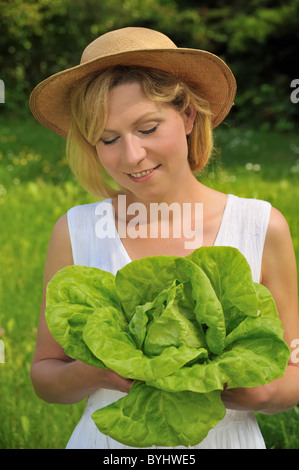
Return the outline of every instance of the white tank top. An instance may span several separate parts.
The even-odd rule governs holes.
[[[123,245],[115,227],[112,200],[108,198],[104,201],[73,207],[67,213],[69,230],[72,248],[74,264],[98,268],[114,274],[131,260]],[[242,198],[229,194],[218,233],[215,241],[214,246],[229,246],[237,248],[246,258],[251,268],[254,281],[259,283],[263,250],[271,209],[270,203],[261,200]],[[227,410],[225,418],[212,429],[204,440],[194,448],[266,448],[263,439],[253,413],[240,411]],[[100,389],[88,398],[83,416],[74,431],[68,444],[67,448],[80,448],[123,449],[128,447],[100,433],[92,420],[91,415],[96,409],[101,408],[123,397],[124,393],[117,391]],[[100,238],[101,217],[105,217],[105,221],[109,223],[109,237]],[[107,227],[102,227],[107,235]],[[106,211],[103,216],[103,203]]]

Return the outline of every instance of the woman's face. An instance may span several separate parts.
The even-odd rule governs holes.
[[[188,151],[186,135],[191,132],[196,113],[190,106],[185,113],[179,113],[171,107],[165,104],[152,101],[146,97],[138,83],[120,85],[112,89],[109,94],[108,116],[105,128],[100,139],[96,145],[97,153],[102,164],[111,177],[121,186],[127,189],[127,194],[131,194],[132,200],[142,200],[147,201],[175,199],[175,195],[179,185],[188,185],[188,180],[193,176],[187,159]]]

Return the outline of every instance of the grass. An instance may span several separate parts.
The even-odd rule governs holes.
[[[0,365],[0,388],[1,392],[0,423],[0,449],[57,449],[64,448],[84,409],[85,401],[75,405],[54,405],[45,403],[35,396],[29,377],[29,371],[35,344],[41,298],[44,261],[51,230],[56,220],[72,206],[95,201],[74,180],[65,162],[63,141],[28,117],[25,121],[5,121],[1,117],[0,156],[0,213],[2,224],[0,235],[1,256],[0,299],[0,333],[5,346],[5,363]],[[246,197],[255,197],[267,200],[284,213],[289,223],[293,238],[297,260],[299,260],[299,222],[297,202],[299,198],[299,138],[293,135],[287,136],[243,129],[236,130],[223,126],[216,134],[216,144],[219,149],[209,167],[201,176],[203,182],[222,191]],[[268,448],[299,448],[298,426],[299,422],[299,408],[295,408],[273,416],[257,415]]]

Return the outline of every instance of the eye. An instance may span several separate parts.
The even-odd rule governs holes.
[[[110,145],[114,143],[118,140],[119,137],[117,137],[111,140],[105,140],[102,138],[99,140],[105,145]]]
[[[153,128],[146,130],[141,130],[140,132],[145,135],[148,135],[154,133],[157,129],[159,124],[156,124]]]

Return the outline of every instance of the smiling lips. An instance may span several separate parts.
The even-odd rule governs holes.
[[[141,181],[141,180],[143,181],[147,179],[148,179],[149,175],[150,175],[161,165],[158,165],[158,166],[151,169],[142,171],[143,172],[133,173],[128,173],[128,175],[131,179]]]

